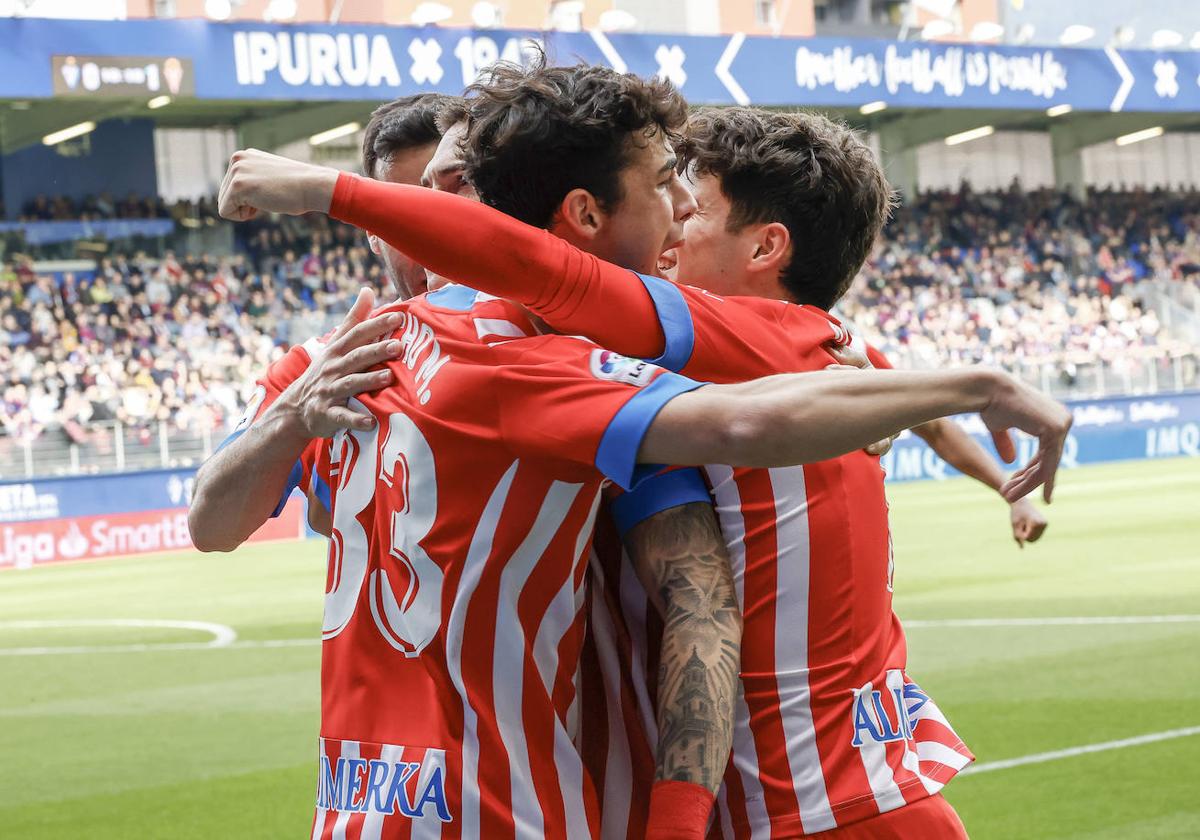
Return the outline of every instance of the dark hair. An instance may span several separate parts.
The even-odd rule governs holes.
[[[466,100],[462,97],[454,96],[447,96],[438,112],[435,120],[438,132],[443,135],[453,126],[467,119],[468,115],[468,108]]]
[[[732,231],[753,223],[778,222],[787,226],[792,242],[792,257],[780,280],[796,301],[828,309],[845,294],[866,259],[894,204],[894,193],[872,151],[854,130],[844,124],[813,113],[773,112],[748,107],[708,108],[693,115],[679,149],[682,165],[693,167],[696,173],[715,176],[732,207],[727,224]]]
[[[686,120],[687,103],[669,82],[656,79],[646,80],[599,66],[546,67],[544,56],[529,68],[507,63],[497,64],[485,79],[467,89],[468,131],[463,146],[466,175],[483,202],[530,224],[547,228],[566,193],[581,187],[593,194],[605,209],[618,205],[623,197],[618,174],[627,165],[630,147],[639,135],[648,138],[660,133],[675,141]]]
[[[364,132],[362,147],[362,166],[365,176],[375,178],[375,166],[381,161],[387,161],[398,152],[438,142],[442,136],[437,124],[438,113],[452,97],[434,93],[425,93],[399,98],[381,105],[373,112]]]

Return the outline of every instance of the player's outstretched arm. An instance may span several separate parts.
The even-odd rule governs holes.
[[[367,318],[375,297],[363,291],[319,358],[313,361],[294,382],[278,384],[282,391],[264,412],[205,462],[197,473],[189,515],[189,527],[194,545],[202,551],[233,551],[271,517],[289,486],[289,478],[299,458],[312,439],[330,436],[342,428],[370,428],[375,419],[347,408],[347,398],[391,383],[392,373],[368,369],[397,355],[400,343],[379,338],[393,331],[400,321],[395,312]]]
[[[251,149],[235,152],[221,187],[218,207],[223,217],[237,221],[251,219],[260,211],[296,214],[321,211],[373,233],[429,270],[479,290],[526,305],[560,333],[584,335],[613,350],[629,356],[651,358],[663,353],[666,341],[651,294],[627,270],[598,259],[545,230],[527,224],[483,204],[443,192],[417,187],[376,181]]]
[[[664,619],[657,696],[658,741],[656,782],[652,794],[647,837],[704,838],[713,799],[720,785],[732,744],[733,710],[738,683],[742,621],[725,543],[710,502],[691,502],[659,512],[634,526],[624,540],[637,575]],[[698,696],[708,707],[707,719],[697,722],[688,707]],[[697,738],[696,725],[706,730],[701,739],[710,746],[702,753],[687,749],[688,739]]]
[[[822,461],[860,449],[897,432],[947,415],[978,412],[991,432],[1001,456],[1010,462],[1016,455],[1009,429],[1016,428],[1039,439],[1035,457],[1001,486],[1001,494],[1011,502],[1044,485],[1044,498],[1050,502],[1056,473],[1072,418],[1064,406],[1005,374],[987,370],[969,369],[953,371],[828,371],[773,376],[735,385],[711,385],[674,397],[660,410],[641,442],[639,462],[681,464],[720,463],[752,467],[773,467]]]
[[[912,431],[919,436],[943,459],[953,467],[999,493],[1005,481],[1004,471],[997,461],[972,437],[957,424],[946,417],[915,427]],[[1035,542],[1041,537],[1047,526],[1046,517],[1027,499],[1021,499],[1010,504],[1010,515],[1013,537],[1020,548],[1025,542]]]

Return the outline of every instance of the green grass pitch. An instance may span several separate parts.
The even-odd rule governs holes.
[[[324,577],[322,545],[315,543],[247,547],[227,557],[193,553],[0,572],[0,649],[142,645],[137,650],[0,656],[0,836],[8,838],[307,838],[314,798],[319,648],[313,643],[252,647],[244,641],[317,639]],[[1082,468],[1063,475],[1044,542],[1020,552],[1008,537],[1006,513],[997,498],[967,480],[897,486],[890,490],[897,559],[896,600],[901,617],[918,623],[909,630],[910,672],[939,703],[983,763],[1200,725],[1200,622],[1086,625],[938,626],[938,622],[969,618],[1200,615],[1200,460],[1179,460]],[[1054,838],[1122,840],[1200,837],[1200,734],[959,777],[946,790],[974,838]],[[210,637],[196,630],[107,626],[30,627],[19,622],[163,619],[214,622],[235,627],[239,643],[222,649],[187,649]]]

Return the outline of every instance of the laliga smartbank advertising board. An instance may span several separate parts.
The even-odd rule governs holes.
[[[0,568],[26,568],[37,564],[190,549],[192,545],[187,524],[187,511],[194,479],[194,470],[160,470],[112,475],[0,482]],[[250,538],[254,541],[296,539],[305,535],[303,503],[299,496],[292,497],[279,517],[272,519]]]

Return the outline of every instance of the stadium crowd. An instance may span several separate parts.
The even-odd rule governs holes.
[[[148,434],[159,420],[196,433],[206,428],[217,435],[238,416],[244,388],[287,346],[319,334],[346,310],[358,288],[369,284],[386,297],[384,274],[358,231],[322,217],[260,219],[237,229],[238,253],[232,257],[120,254],[100,259],[93,273],[37,274],[28,258],[10,258],[0,270],[0,373],[3,432],[14,440],[31,440],[54,428],[76,440],[87,437],[87,423],[117,419]],[[1119,366],[1137,358],[1160,358],[1185,351],[1183,343],[1172,340],[1154,313],[1141,308],[1137,284],[1144,279],[1194,283],[1200,275],[1200,214],[1194,194],[1137,192],[1094,194],[1086,204],[1054,191],[1025,192],[1014,186],[1010,191],[976,194],[969,191],[928,193],[897,211],[875,253],[838,312],[902,367],[982,362],[1007,367],[1050,365],[1058,372],[1082,361],[1100,359]],[[212,206],[202,202],[188,205],[191,214]]]
[[[162,420],[197,433],[206,428],[216,432],[237,417],[247,395],[239,391],[288,346],[324,332],[326,323],[342,314],[359,287],[372,284],[383,295],[381,269],[351,228],[315,221],[311,223],[266,222],[249,231],[241,254],[231,257],[165,255],[154,260],[141,253],[101,258],[93,273],[37,274],[28,258],[11,258],[0,270],[0,393],[3,397],[3,436],[27,441],[55,428],[77,441],[87,438],[87,424],[116,419],[148,436],[153,425]]]
[[[929,193],[897,212],[875,254],[840,310],[870,341],[907,367],[984,363],[1010,368],[1047,364],[1059,369],[1089,361],[1123,363],[1132,358],[1161,357],[1186,350],[1181,342],[1172,341],[1155,313],[1141,307],[1138,284],[1146,279],[1193,283],[1200,274],[1200,220],[1194,194],[1131,192],[1094,192],[1085,205],[1057,191],[1025,192],[1014,186],[1010,191],[976,194],[969,191]]]

